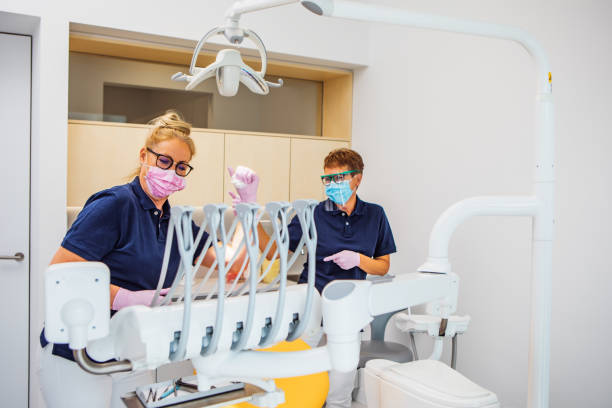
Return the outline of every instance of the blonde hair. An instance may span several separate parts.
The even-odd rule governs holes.
[[[177,111],[173,110],[169,110],[164,114],[157,117],[148,122],[152,127],[148,136],[145,142],[145,147],[153,149],[161,142],[168,140],[177,139],[182,141],[188,146],[192,158],[196,152],[195,144],[193,140],[190,136],[191,128],[191,124],[185,121]],[[140,174],[140,165],[129,175],[129,180]]]

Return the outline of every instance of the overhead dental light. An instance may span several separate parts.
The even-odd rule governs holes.
[[[215,76],[219,93],[223,96],[230,97],[237,94],[240,82],[244,84],[248,89],[257,94],[265,95],[269,93],[269,87],[280,87],[284,84],[281,78],[276,84],[265,80],[267,65],[267,54],[264,44],[256,33],[248,29],[238,28],[238,19],[228,18],[229,25],[212,29],[200,40],[194,51],[190,65],[189,74],[178,72],[171,77],[172,81],[187,81],[186,90],[191,90],[204,81]],[[205,68],[196,67],[197,58],[204,45],[211,37],[223,34],[230,43],[238,45],[246,38],[250,39],[257,47],[261,60],[261,70],[257,71],[244,62],[238,50],[229,48],[220,50],[217,55],[216,60]]]

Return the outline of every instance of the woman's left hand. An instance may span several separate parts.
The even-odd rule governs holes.
[[[348,250],[344,250],[332,255],[327,257],[322,260],[326,262],[332,261],[345,270],[351,269],[360,265],[360,254],[356,252]]]

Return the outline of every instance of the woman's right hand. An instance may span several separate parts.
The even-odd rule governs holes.
[[[117,311],[129,306],[140,305],[150,306],[156,291],[157,290],[149,290],[133,291],[123,288],[119,288],[114,297],[111,309]],[[169,290],[169,288],[165,288],[160,291],[160,297],[163,298]]]
[[[238,196],[232,192],[229,192],[234,204],[235,205],[241,202],[244,203],[255,203],[257,200],[257,192],[259,181],[258,175],[250,168],[243,166],[238,166],[235,171],[230,167],[228,167],[228,171],[231,178],[232,183],[236,189]]]

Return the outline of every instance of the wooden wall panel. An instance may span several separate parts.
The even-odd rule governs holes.
[[[351,140],[352,134],[352,122],[353,76],[351,74],[331,79],[325,80],[323,84],[323,91],[322,136],[328,138]]]

